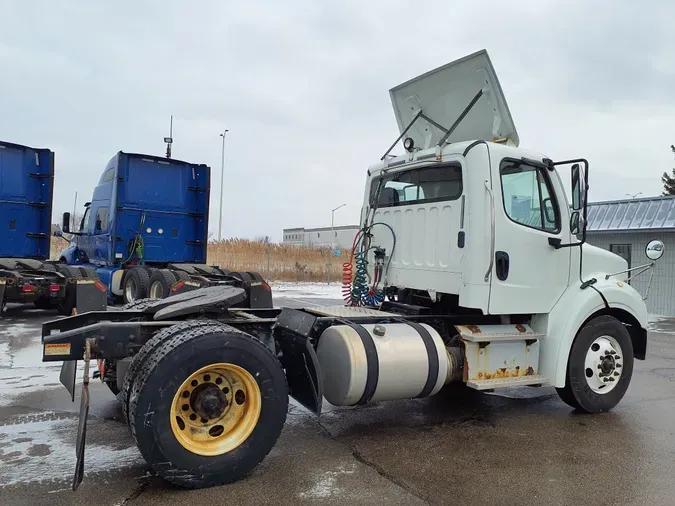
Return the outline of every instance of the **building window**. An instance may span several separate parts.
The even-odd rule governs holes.
[[[631,244],[610,244],[609,251],[623,258],[627,261],[629,270],[631,267]]]
[[[504,208],[507,215],[512,221],[531,228],[557,233],[560,229],[559,211],[553,195],[551,184],[544,169],[524,164],[520,161],[516,162],[507,160],[503,162],[500,170]]]

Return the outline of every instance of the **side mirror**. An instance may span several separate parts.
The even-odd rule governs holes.
[[[653,261],[660,259],[664,252],[664,245],[662,241],[658,240],[652,240],[646,245],[645,253],[648,258]]]
[[[63,233],[70,233],[70,222],[71,214],[68,212],[63,213],[62,226],[61,228]]]
[[[581,233],[580,222],[580,215],[579,211],[573,211],[572,216],[571,214],[570,226],[571,234],[573,235],[577,235]]]
[[[586,195],[587,191],[584,171],[581,168],[579,164],[574,164],[571,169],[572,207],[573,210],[579,210],[583,208],[586,200]]]

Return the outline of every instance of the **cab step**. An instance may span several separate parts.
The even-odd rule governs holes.
[[[455,326],[461,337],[465,341],[476,343],[481,343],[501,341],[507,341],[540,340],[546,337],[544,334],[534,332],[529,325],[523,324],[502,324],[500,325],[459,325]]]
[[[499,378],[480,380],[471,380],[466,383],[468,387],[478,390],[490,390],[499,388],[528,386],[537,385],[544,385],[549,383],[549,379],[540,375],[527,375],[529,376],[524,376],[505,378]]]

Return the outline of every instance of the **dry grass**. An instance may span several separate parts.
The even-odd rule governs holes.
[[[260,273],[269,280],[280,281],[327,281],[330,277],[334,282],[341,278],[342,264],[349,260],[350,251],[342,250],[340,257],[335,257],[330,248],[320,248],[308,246],[294,246],[239,239],[228,239],[220,242],[216,241],[209,244],[207,258],[209,264],[216,264],[231,270],[242,271],[255,271]]]
[[[257,271],[270,281],[327,281],[329,277],[333,281],[337,281],[341,278],[342,264],[349,260],[350,251],[342,249],[340,257],[334,257],[330,248],[320,248],[308,246],[292,246],[272,243],[268,245],[261,241],[255,241],[239,239],[209,242],[207,253],[207,263],[211,265],[219,265],[232,271]],[[68,246],[66,242],[56,238],[52,238],[51,249],[51,256],[54,260],[61,250]]]

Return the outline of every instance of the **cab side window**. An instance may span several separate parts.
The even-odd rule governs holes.
[[[80,225],[80,231],[83,232],[87,231],[88,229],[89,220],[90,216],[90,209],[88,206],[86,209]]]
[[[103,175],[100,182],[102,183],[110,181],[114,178],[115,170],[115,168],[109,168]]]
[[[456,164],[428,167],[398,172],[390,175],[386,175],[382,181],[374,180],[371,185],[371,202],[379,188],[378,207],[388,207],[456,200],[461,196],[463,190],[461,166]]]
[[[560,212],[554,195],[549,177],[543,168],[531,166],[518,161],[504,161],[501,166],[500,171],[504,208],[507,215],[511,220],[524,226],[553,233],[560,232]]]
[[[97,211],[97,215],[95,227],[95,233],[105,233],[108,229],[108,207],[100,207]]]

